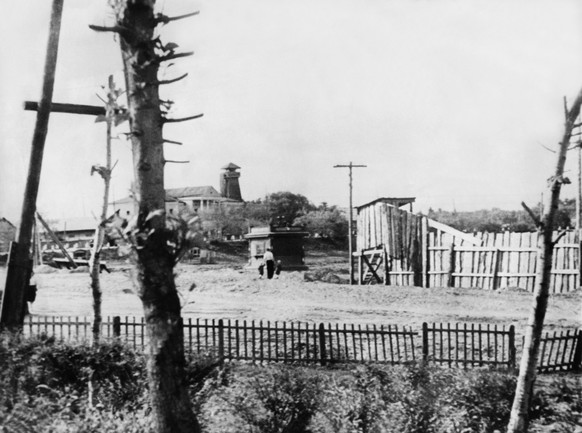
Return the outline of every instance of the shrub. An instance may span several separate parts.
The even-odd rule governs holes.
[[[553,380],[538,380],[538,389],[534,394],[532,401],[532,421],[530,427],[532,433],[552,431],[556,433],[569,432],[575,431],[575,428],[582,425],[582,383],[578,378],[559,377]]]
[[[102,343],[96,347],[83,344],[71,344],[58,342],[51,338],[24,339],[3,336],[0,346],[0,381],[6,385],[0,399],[0,403],[9,409],[26,396],[37,396],[45,399],[58,401],[58,407],[72,407],[83,406],[89,403],[114,412],[129,405],[143,407],[145,382],[144,362],[142,357],[136,354],[121,343]]]
[[[230,362],[220,367],[212,354],[187,357],[186,371],[193,403],[205,432],[229,433],[259,432],[364,433],[488,433],[497,430],[504,431],[508,421],[515,385],[515,375],[487,370],[468,371],[422,366],[337,365],[327,368],[273,364],[265,367]],[[81,432],[147,432],[151,423],[146,396],[144,357],[117,343],[104,343],[96,347],[56,342],[50,338],[31,339],[11,338],[1,335],[0,341],[0,423],[6,431]],[[576,379],[539,377],[534,397],[530,429],[532,433],[573,431],[582,420],[582,384]]]
[[[319,376],[309,369],[299,367],[279,366],[261,368],[260,374],[256,374],[256,367],[246,370],[233,369],[227,366],[220,374],[211,379],[203,388],[205,399],[202,409],[202,423],[208,432],[220,425],[220,431],[225,432],[229,431],[238,432],[246,431],[271,433],[280,432],[306,432],[311,418],[317,409],[316,397],[320,380]],[[217,418],[220,422],[216,423]]]

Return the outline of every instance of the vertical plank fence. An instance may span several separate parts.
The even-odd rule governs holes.
[[[375,201],[358,209],[358,226],[357,248],[360,266],[360,284],[382,283],[387,285],[435,287],[477,287],[492,290],[507,288],[520,288],[532,292],[535,285],[539,237],[537,232],[515,233],[511,232],[467,234],[433,220],[390,205],[381,201]],[[582,238],[576,230],[571,230],[554,246],[550,286],[551,293],[562,293],[576,290],[582,286]],[[373,253],[381,246],[384,250],[383,268],[374,269],[381,278],[373,278]],[[367,258],[370,264],[364,265]]]
[[[523,346],[523,338],[516,339],[514,326],[479,324],[423,323],[420,334],[407,326],[387,325],[367,325],[294,322],[199,319],[188,319],[183,321],[185,351],[189,353],[206,353],[226,361],[239,360],[261,363],[273,362],[322,364],[345,363],[382,363],[394,365],[421,362],[459,368],[500,368],[515,369]],[[568,330],[544,334],[540,347],[539,372],[570,371],[582,369],[582,330]],[[91,342],[91,320],[85,317],[29,316],[24,327],[25,336],[45,335],[62,341],[81,342]],[[116,317],[106,317],[102,324],[102,335],[104,339],[117,339],[137,350],[145,349],[147,342],[144,317]]]
[[[437,230],[429,233],[428,243],[425,247],[429,262],[428,283],[430,287],[477,287],[492,290],[504,288],[519,288],[533,292],[537,273],[538,233],[476,233],[475,238],[482,240],[482,245],[476,246],[442,231]],[[571,231],[555,245],[551,272],[550,289],[552,293],[561,293],[577,290],[582,284],[582,271],[580,267],[581,244],[577,232]]]

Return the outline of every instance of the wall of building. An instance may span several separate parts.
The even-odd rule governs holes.
[[[16,234],[16,227],[7,220],[3,218],[0,221],[0,252],[8,252],[10,247],[10,243],[15,240]]]

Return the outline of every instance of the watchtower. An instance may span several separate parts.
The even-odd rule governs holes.
[[[241,168],[233,163],[230,163],[222,168],[223,171],[220,176],[220,184],[221,194],[223,197],[239,201],[243,201],[242,200],[241,192],[239,182],[240,173],[237,170]]]

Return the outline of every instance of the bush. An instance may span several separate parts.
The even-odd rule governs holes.
[[[582,426],[582,383],[579,378],[559,377],[550,381],[536,391],[532,400],[532,422],[530,426],[530,432],[533,433],[553,432],[557,433],[574,432],[576,428]]]
[[[515,385],[515,375],[489,370],[460,370],[421,366],[336,365],[328,368],[276,364],[262,367],[240,363],[226,364],[219,368],[215,356],[208,354],[187,357],[186,372],[194,407],[205,432],[380,433],[481,433],[506,430]],[[147,432],[151,423],[146,393],[145,363],[143,356],[117,343],[104,343],[96,347],[58,342],[48,338],[25,339],[0,336],[0,423],[6,431],[79,432]],[[531,432],[571,432],[582,420],[582,385],[577,379],[540,377],[534,396],[530,427]]]
[[[319,383],[321,379],[317,373],[303,367],[275,366],[262,367],[258,375],[256,367],[239,369],[226,366],[221,372],[207,381],[197,398],[204,402],[200,406],[202,413],[201,422],[205,431],[238,432],[263,432],[267,433],[286,432],[306,432],[311,419],[317,408],[317,394],[320,388]]]
[[[36,431],[50,431],[48,424],[60,419],[69,421],[92,409],[104,411],[114,416],[119,411],[139,409],[145,407],[145,379],[143,358],[119,343],[103,343],[96,347],[80,344],[71,344],[56,342],[54,338],[23,339],[3,334],[0,343],[0,381],[3,391],[0,395],[0,424],[17,425],[24,423],[44,426]]]
[[[119,342],[102,343],[95,347],[84,344],[72,344],[56,342],[54,338],[45,338],[20,340],[13,337],[3,338],[0,348],[1,377],[10,383],[9,392],[4,394],[5,398],[20,391],[31,394],[40,389],[47,393],[65,391],[69,394],[82,394],[91,386],[97,403],[114,409],[134,401],[143,393],[145,379],[143,358]]]

